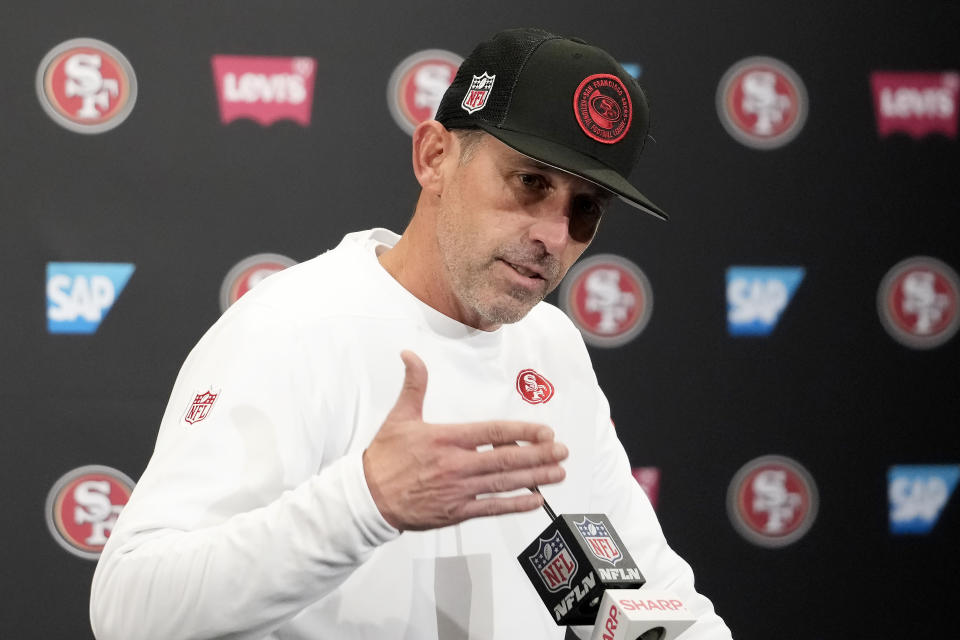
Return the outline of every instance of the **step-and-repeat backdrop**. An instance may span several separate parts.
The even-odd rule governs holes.
[[[954,495],[959,473],[960,159],[958,120],[960,4],[943,0],[913,2],[631,3],[445,3],[434,1],[365,3],[305,2],[9,3],[0,10],[0,209],[0,258],[4,266],[0,394],[2,410],[3,638],[90,638],[86,604],[95,560],[150,455],[168,392],[188,350],[222,311],[265,277],[334,246],[345,233],[378,225],[401,231],[418,196],[409,161],[411,129],[432,114],[460,62],[476,42],[505,27],[536,25],[605,46],[645,86],[653,110],[652,138],[633,180],[673,217],[666,225],[619,205],[610,210],[592,247],[551,298],[580,327],[608,395],[616,427],[673,546],[695,566],[699,584],[741,640],[946,637],[958,599],[960,500]]]

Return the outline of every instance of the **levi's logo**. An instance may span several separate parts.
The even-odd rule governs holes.
[[[303,126],[309,126],[311,117],[316,61],[311,57],[269,57],[213,55],[211,61],[217,90],[222,124],[227,124],[239,118],[249,118],[266,127],[279,119],[289,119]]]
[[[957,138],[958,90],[960,86],[960,72],[885,72],[877,71],[870,74],[879,136],[885,137],[898,132],[905,133],[917,139],[929,134],[940,133],[950,138]]]

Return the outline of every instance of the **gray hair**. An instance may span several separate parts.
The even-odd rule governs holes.
[[[460,146],[460,151],[459,162],[460,166],[466,165],[472,158],[478,144],[484,136],[488,135],[484,130],[476,128],[470,128],[468,129],[454,129],[452,132],[457,136]]]

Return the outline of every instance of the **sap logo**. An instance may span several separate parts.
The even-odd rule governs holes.
[[[888,471],[888,495],[890,507],[890,532],[894,534],[925,534],[930,532],[938,520],[943,509],[952,494],[960,477],[960,465],[942,465],[908,466],[891,466]]]
[[[805,275],[805,269],[801,267],[729,267],[726,273],[728,313],[728,331],[731,335],[738,336],[746,335],[765,336],[771,333]]]
[[[49,333],[93,334],[126,285],[135,268],[134,264],[118,263],[47,263],[47,316]]]

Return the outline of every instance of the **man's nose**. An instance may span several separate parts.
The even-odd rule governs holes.
[[[549,208],[545,207],[532,223],[529,229],[530,238],[543,244],[550,255],[559,256],[569,243],[569,218],[566,207],[553,206]]]

